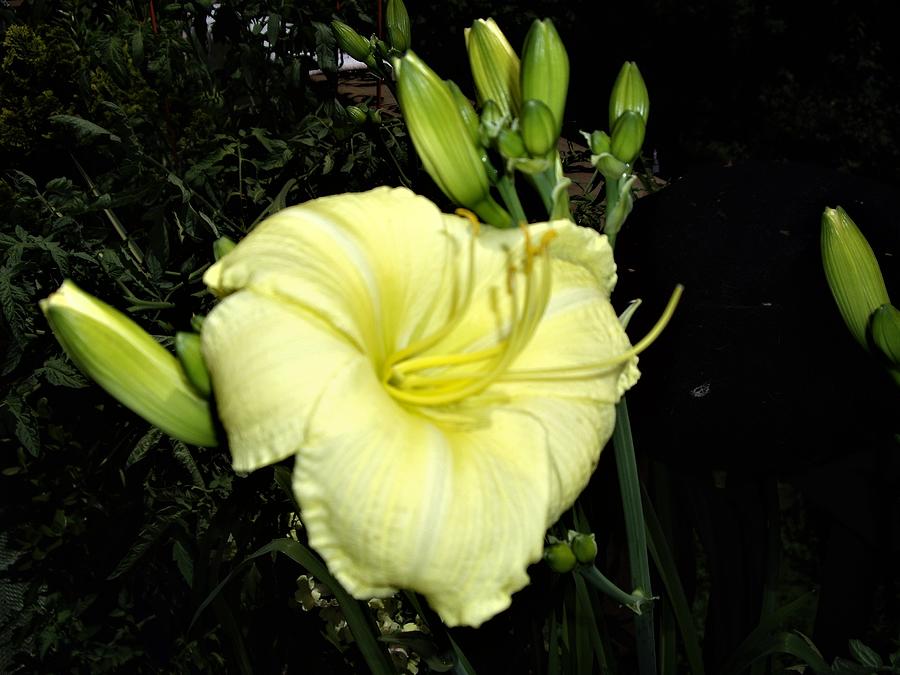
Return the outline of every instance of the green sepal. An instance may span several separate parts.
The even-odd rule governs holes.
[[[188,332],[176,332],[175,339],[175,351],[188,380],[197,392],[205,399],[209,399],[211,392],[211,380],[202,355],[200,334]]]

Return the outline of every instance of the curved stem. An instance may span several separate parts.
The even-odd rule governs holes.
[[[527,218],[524,211],[515,188],[513,179],[511,175],[507,174],[498,180],[496,185],[505,204],[512,216],[515,224],[528,223]]]

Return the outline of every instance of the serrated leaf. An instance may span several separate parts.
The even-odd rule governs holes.
[[[189,587],[193,588],[193,577],[194,563],[190,554],[180,541],[176,541],[173,546],[173,551],[172,556],[182,576]]]
[[[151,426],[145,435],[137,443],[127,459],[125,465],[126,469],[144,458],[150,450],[158,444],[162,436],[162,431],[156,427]]]
[[[182,510],[175,506],[168,506],[162,508],[156,515],[155,519],[143,527],[137,538],[126,554],[107,577],[107,580],[112,580],[121,576],[131,569],[158,541],[171,524],[181,516]]]
[[[861,664],[865,666],[880,667],[883,665],[883,660],[877,653],[859,640],[852,638],[849,642],[849,647],[851,655]]]
[[[181,441],[173,439],[173,456],[187,469],[191,476],[193,482],[195,486],[200,488],[205,489],[205,482],[193,457],[189,448]]]
[[[32,419],[27,420],[24,418],[19,418],[16,423],[15,432],[16,437],[22,445],[32,456],[37,457],[39,454],[39,437]]]
[[[120,142],[121,138],[115,134],[100,126],[94,123],[79,117],[70,115],[54,115],[49,118],[51,122],[62,124],[71,128],[83,138],[88,138],[105,137],[114,142]]]
[[[55,386],[61,386],[78,389],[87,387],[89,383],[85,377],[78,371],[76,367],[61,357],[51,357],[45,361],[44,366],[35,372],[45,378],[48,383]]]

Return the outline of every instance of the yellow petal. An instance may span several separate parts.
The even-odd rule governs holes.
[[[364,366],[345,369],[321,399],[295,466],[294,485],[311,545],[323,556],[332,572],[353,595],[362,598],[389,594],[401,587],[421,592],[448,625],[478,625],[510,605],[511,594],[529,582],[524,568],[542,556],[548,471],[544,432],[532,417],[503,409],[492,410],[487,425],[468,428],[444,428],[401,407],[389,397]]]
[[[233,294],[217,305],[205,320],[202,333],[204,357],[214,389],[219,416],[227,433],[234,469],[247,472],[291,456],[299,450],[318,398],[338,372],[354,361],[365,360],[364,356],[323,321],[295,306],[250,289]]]
[[[442,215],[433,203],[405,189],[378,188],[369,192],[322,198],[283,210],[263,223],[229,254],[208,270],[203,279],[220,296],[247,287],[284,300],[326,320],[360,349],[374,358],[383,358],[387,346],[406,340],[426,316],[439,319],[442,311],[435,306],[449,303],[449,290],[441,294],[442,269],[456,266],[463,253],[460,242],[467,240],[468,225],[456,218],[457,235],[448,237]]]

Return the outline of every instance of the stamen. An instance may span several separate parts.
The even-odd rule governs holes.
[[[684,285],[678,284],[671,295],[666,307],[653,327],[640,341],[629,349],[611,358],[591,364],[582,366],[562,366],[542,369],[508,370],[501,379],[505,381],[550,380],[567,380],[589,379],[641,353],[654,342],[669,323],[679,302],[684,289]]]

